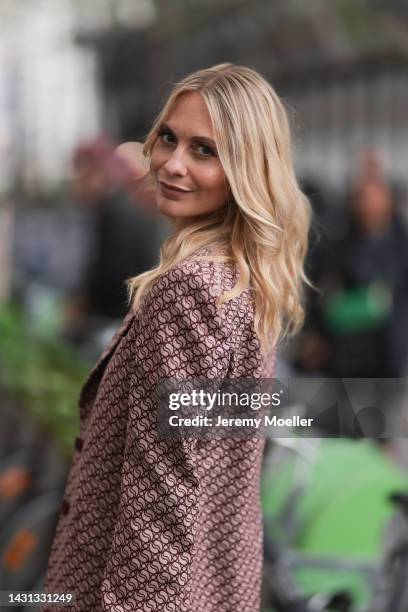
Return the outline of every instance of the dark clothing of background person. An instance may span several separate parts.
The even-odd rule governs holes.
[[[351,223],[345,236],[335,241],[330,249],[331,257],[326,263],[330,287],[346,289],[367,288],[379,282],[388,289],[391,299],[390,310],[384,322],[372,328],[364,328],[346,333],[338,334],[328,331],[332,354],[329,365],[330,375],[344,377],[398,377],[404,375],[407,361],[408,348],[408,237],[405,225],[395,214],[388,229],[380,233],[366,233],[358,225]]]
[[[156,262],[156,243],[157,225],[153,216],[143,209],[134,207],[127,199],[125,195],[117,192],[101,198],[90,210],[90,220],[93,227],[93,246],[82,284],[81,292],[86,301],[88,314],[116,319],[123,318],[127,311],[127,299],[126,280],[151,268]]]
[[[299,370],[330,378],[331,382],[327,388],[328,396],[324,400],[329,408],[319,415],[318,426],[325,435],[361,437],[361,432],[374,432],[373,436],[379,441],[385,441],[381,433],[397,422],[400,403],[400,387],[395,380],[388,385],[376,379],[397,378],[406,376],[408,359],[408,237],[405,223],[395,214],[387,230],[380,233],[367,233],[350,217],[342,235],[334,236],[324,232],[324,239],[317,247],[314,260],[317,264],[312,279],[320,292],[310,292],[311,296],[304,341],[302,359],[297,362]],[[389,309],[378,320],[368,324],[360,318],[360,327],[355,324],[346,329],[334,326],[327,315],[329,301],[339,290],[350,295],[359,291],[369,290],[376,285],[381,285],[391,298]],[[342,383],[342,379],[371,379],[354,382],[357,394],[360,404],[345,402],[341,403],[341,421],[339,415],[339,404],[333,401],[333,397],[346,393]],[[366,406],[378,408],[365,413],[364,424],[357,419],[355,409]],[[315,416],[312,411],[305,416]]]
[[[305,288],[306,305],[304,326],[295,344],[294,355],[294,366],[297,371],[320,376],[328,374],[328,357],[330,349],[327,337],[327,332],[322,314],[322,303],[325,293],[325,284],[330,278],[333,245],[342,222],[339,216],[339,206],[333,206],[334,194],[327,194],[319,183],[311,179],[302,179],[302,191],[307,195],[312,206],[313,213],[309,236],[308,252],[305,263],[305,271],[313,286]]]

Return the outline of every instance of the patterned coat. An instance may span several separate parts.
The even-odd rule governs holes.
[[[46,592],[72,592],[77,600],[63,610],[94,612],[255,612],[260,610],[263,540],[259,487],[264,438],[208,440],[160,438],[156,432],[154,387],[161,378],[183,379],[200,376],[209,378],[274,376],[274,351],[266,358],[261,358],[258,340],[253,330],[253,307],[248,290],[226,303],[220,313],[215,302],[216,296],[235,285],[236,269],[232,264],[201,261],[190,257],[159,277],[137,315],[130,312],[86,380],[80,396],[80,431],[75,443],[75,455],[68,479],[44,584]],[[46,604],[42,612],[60,609]],[[203,248],[197,254],[208,254],[211,250]]]

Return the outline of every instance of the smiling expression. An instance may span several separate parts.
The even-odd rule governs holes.
[[[178,97],[172,110],[166,119],[159,127],[158,136],[151,153],[151,170],[157,185],[157,202],[159,211],[172,218],[193,217],[213,212],[226,205],[228,190],[225,174],[217,153],[211,118],[205,102],[201,95],[195,92],[185,92]]]

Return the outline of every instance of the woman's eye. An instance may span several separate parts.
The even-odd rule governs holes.
[[[199,145],[197,148],[198,151],[201,156],[205,157],[209,157],[215,155],[214,151],[208,146],[206,145]]]
[[[174,143],[175,140],[173,135],[170,132],[164,131],[160,132],[159,131],[159,136],[163,143],[164,142],[166,144],[170,144]]]

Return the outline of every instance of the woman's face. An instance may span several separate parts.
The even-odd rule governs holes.
[[[204,100],[200,94],[195,92],[188,92],[180,95],[167,119],[159,128],[159,135],[153,147],[151,157],[151,170],[157,185],[157,201],[160,212],[173,218],[193,217],[213,212],[226,205],[228,189],[224,171],[218,156],[213,133],[211,118]]]

